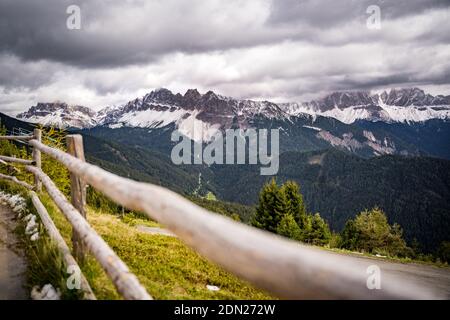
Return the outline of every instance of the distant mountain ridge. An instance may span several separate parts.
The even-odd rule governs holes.
[[[394,89],[377,94],[372,94],[368,91],[356,91],[334,92],[320,99],[302,103],[282,103],[278,104],[266,101],[241,100],[219,95],[211,91],[201,94],[195,89],[188,89],[184,95],[176,94],[167,89],[162,88],[153,91],[141,98],[136,98],[121,106],[105,108],[97,112],[83,106],[70,106],[65,103],[39,103],[16,117],[27,121],[63,127],[87,128],[99,125],[119,126],[124,125],[138,127],[156,127],[166,125],[172,122],[181,122],[191,116],[190,122],[197,120],[210,126],[219,125],[223,127],[229,127],[233,121],[238,123],[242,128],[248,126],[248,120],[256,116],[262,116],[269,119],[276,118],[285,118],[309,115],[331,117],[348,124],[360,120],[391,122],[420,122],[432,119],[450,119],[450,96],[439,95],[433,96],[418,88]]]
[[[33,106],[25,112],[18,114],[16,118],[34,123],[38,123],[47,126],[52,126],[60,128],[74,127],[75,128],[82,128],[91,127],[97,125],[96,116],[97,118],[97,113],[91,109],[83,106],[71,106],[63,102],[55,102],[51,103],[39,103],[35,106]]]
[[[290,115],[307,114],[331,117],[348,124],[358,120],[379,121],[391,123],[396,122],[421,122],[433,119],[450,119],[450,96],[439,95],[433,96],[418,88],[407,88],[405,89],[391,89],[390,92],[384,91],[380,94],[371,94],[370,91],[340,92],[335,92],[321,99],[303,103],[292,103],[280,104],[280,107]]]
[[[40,103],[17,116],[21,120],[67,128],[91,129],[100,135],[115,136],[119,139],[132,134],[135,140],[141,141],[136,135],[142,136],[142,144],[149,144],[161,147],[160,152],[167,152],[173,145],[170,139],[170,134],[174,129],[198,143],[209,143],[217,132],[232,128],[280,129],[281,151],[310,151],[333,147],[366,157],[387,154],[400,154],[409,155],[428,154],[448,158],[446,143],[449,139],[450,111],[449,96],[432,96],[417,88],[396,90],[372,95],[369,91],[351,92],[335,92],[321,99],[303,104],[278,104],[266,101],[241,100],[219,95],[211,91],[202,94],[195,89],[188,89],[184,95],[160,88],[120,106],[108,107],[96,112],[84,107],[68,105],[64,103]],[[364,121],[370,123],[398,124],[395,131],[380,125],[365,125]],[[421,128],[425,126],[426,130],[407,130],[411,126]],[[438,142],[430,145],[423,142],[431,140]],[[402,134],[400,127],[408,131],[408,135]],[[439,102],[440,106],[428,105]],[[427,124],[436,119],[437,123]],[[385,104],[395,102],[395,106]]]
[[[230,128],[234,124],[238,124],[240,128],[249,128],[249,122],[256,116],[262,116],[268,119],[278,118],[283,119],[290,117],[274,103],[266,102],[256,102],[249,100],[238,100],[218,95],[211,91],[202,95],[195,89],[189,89],[184,95],[174,94],[168,89],[158,89],[146,95],[142,98],[133,100],[122,106],[102,110],[98,113],[97,122],[101,125],[116,128],[124,126],[129,127],[154,128],[161,128],[174,123],[180,132],[196,141],[209,141],[217,130]]]

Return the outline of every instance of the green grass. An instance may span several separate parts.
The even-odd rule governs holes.
[[[120,215],[120,220],[124,223],[129,225],[130,226],[134,227],[138,225],[142,225],[150,227],[161,227],[161,225],[160,224],[156,222],[142,217],[132,212],[124,215]]]
[[[154,222],[146,220],[141,217],[127,214],[122,218],[118,215],[103,213],[88,209],[88,220],[93,227],[127,265],[151,295],[156,299],[272,299],[273,297],[243,281],[203,258],[176,238],[159,235],[150,235],[137,230],[135,226],[139,224],[154,226],[159,226]],[[86,262],[81,267],[92,288],[98,299],[119,299],[118,294],[98,263],[92,257],[88,256]],[[43,194],[41,198],[58,228],[70,246],[71,229],[66,220],[51,201],[47,195]],[[220,291],[209,291],[205,285],[215,285],[220,287]]]
[[[156,222],[145,219],[142,215],[131,213],[114,215],[106,212],[101,212],[88,208],[88,221],[126,264],[148,291],[156,299],[272,299],[273,297],[243,281],[203,258],[176,238],[159,235],[150,235],[136,229],[136,225],[159,226]],[[24,236],[24,246],[29,264],[27,275],[29,287],[51,283],[56,287],[62,288],[63,299],[76,299],[81,298],[79,292],[65,289],[65,283],[67,276],[62,259],[54,245],[41,230],[41,239],[34,244]],[[98,299],[120,299],[113,285],[101,267],[92,256],[88,255],[86,261],[81,267],[92,288]],[[47,194],[43,193],[39,196],[70,248],[71,242],[72,228],[53,203]],[[368,254],[357,254],[361,256],[404,263],[425,263],[416,260],[387,257],[383,258]],[[344,254],[356,255],[356,252],[340,249],[318,247],[318,248]],[[221,290],[217,292],[209,291],[205,286],[209,284],[219,286]],[[444,264],[426,263],[441,267],[449,267]],[[18,229],[18,233],[23,235],[23,224]],[[13,194],[22,190],[15,188]],[[29,204],[29,210],[33,210]]]

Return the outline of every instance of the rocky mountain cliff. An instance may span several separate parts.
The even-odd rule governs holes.
[[[231,128],[249,128],[280,129],[283,150],[316,150],[331,146],[364,156],[388,154],[404,154],[415,155],[423,152],[448,157],[437,148],[429,148],[421,142],[430,140],[429,136],[438,142],[448,140],[448,130],[450,114],[450,96],[432,96],[417,88],[385,91],[379,94],[373,94],[368,91],[350,92],[335,92],[323,98],[305,103],[292,103],[278,104],[266,101],[241,100],[219,95],[211,91],[202,94],[195,89],[188,89],[185,94],[175,93],[163,88],[152,91],[141,98],[136,98],[121,106],[109,107],[96,112],[82,106],[69,106],[64,103],[40,103],[16,117],[27,121],[60,127],[67,127],[84,129],[97,128],[105,128],[113,130],[107,135],[115,135],[114,130],[121,129],[120,136],[127,135],[121,132],[127,128],[129,132],[142,127],[145,139],[159,145],[164,144],[164,151],[170,146],[170,133],[176,129],[194,141],[205,143],[211,142],[215,133]],[[441,121],[443,125],[434,123],[425,130],[404,130],[406,127],[395,126],[403,130],[388,130],[390,125],[403,124],[407,126],[417,126],[431,120]],[[362,125],[361,122],[386,124],[388,127]]]
[[[75,128],[86,128],[95,126],[98,122],[96,121],[97,113],[89,108],[81,106],[70,106],[63,102],[55,102],[53,103],[39,103],[35,106],[32,106],[28,111],[18,114],[17,118],[28,122],[37,123],[47,126],[54,126],[60,128],[74,127]]]
[[[141,98],[136,98],[123,105],[115,107],[108,107],[97,112],[81,106],[70,106],[65,103],[39,103],[31,108],[26,112],[19,114],[17,118],[33,122],[61,127],[67,127],[86,128],[98,125],[144,127],[161,127],[173,122],[183,127],[182,122],[195,123],[211,128],[228,128],[235,123],[244,128],[248,127],[250,120],[256,116],[260,116],[270,119],[287,119],[306,115],[330,117],[348,124],[360,120],[391,122],[421,122],[432,119],[450,119],[450,96],[437,95],[433,96],[418,88],[396,89],[373,94],[367,91],[334,92],[320,99],[302,103],[284,103],[278,104],[266,101],[241,100],[219,95],[211,91],[201,94],[195,89],[190,89],[183,95],[179,93],[175,94],[169,90],[162,88],[153,91]]]
[[[392,89],[388,92],[384,91],[380,94],[372,94],[368,91],[342,92],[335,92],[321,99],[303,103],[291,103],[281,104],[280,107],[289,114],[294,116],[300,114],[320,115],[335,118],[345,123],[352,123],[358,120],[379,121],[391,123],[396,122],[421,122],[433,119],[446,119],[450,118],[450,96],[445,96],[441,95],[433,96],[418,88],[410,88],[406,89]]]

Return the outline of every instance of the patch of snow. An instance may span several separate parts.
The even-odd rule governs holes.
[[[426,121],[432,119],[446,119],[450,118],[450,106],[413,106],[403,107],[386,105],[382,104],[381,106],[388,116],[389,119],[394,122],[421,122]]]
[[[197,118],[198,111],[194,111],[194,112],[184,119],[179,120],[177,123],[178,131],[192,140],[196,142],[208,142],[212,140],[216,133],[220,132],[220,124],[211,124],[198,119]]]
[[[35,233],[34,232],[30,238],[31,242],[32,240],[33,242],[38,240],[39,238],[39,234],[40,233],[36,232]]]
[[[302,126],[305,128],[311,129],[317,131],[321,131],[322,129],[318,127],[311,126],[305,125]]]
[[[26,223],[25,232],[26,235],[31,235],[30,238],[31,241],[37,241],[39,238],[38,224],[36,221],[37,218],[36,215],[29,213],[26,207],[26,200],[19,195],[11,195],[4,192],[0,191],[0,203],[6,205],[10,206],[15,213],[17,213],[19,218],[21,218],[24,223]]]
[[[358,120],[380,121],[387,122],[423,122],[432,119],[450,119],[450,106],[446,105],[426,106],[417,106],[413,105],[407,106],[400,106],[386,105],[380,98],[378,102],[378,109],[370,109],[369,107],[362,105],[349,106],[342,109],[336,106],[329,110],[323,111],[316,109],[312,106],[307,104],[291,103],[286,103],[280,104],[281,109],[291,116],[300,116],[306,114],[314,116],[321,116],[334,118],[344,123],[349,124],[353,123]]]
[[[0,202],[11,207],[14,212],[20,215],[26,211],[26,202],[24,198],[19,195],[11,195],[4,192],[0,191]]]
[[[217,286],[213,285],[206,285],[207,289],[211,291],[218,291],[221,289]]]
[[[37,230],[36,216],[33,215],[31,219],[30,218],[26,226],[25,230],[25,234],[29,235],[34,233],[38,231]]]
[[[370,147],[373,151],[375,155],[390,154],[394,153],[396,149],[394,144],[388,142],[385,138],[384,145],[380,141],[375,138],[373,134],[369,131],[364,131],[364,135],[367,141],[361,142],[353,138],[353,133],[344,133],[341,138],[335,136],[328,131],[324,130],[317,133],[316,136],[320,139],[327,141],[333,146],[344,148],[352,152],[358,149],[360,149],[366,146]]]
[[[40,290],[38,286],[33,287],[32,291],[31,292],[31,298],[34,300],[61,300],[61,293],[59,289],[60,288],[56,289],[50,284],[46,284]]]
[[[29,214],[22,219],[27,222],[33,217],[35,216],[33,214]]]
[[[364,136],[369,140],[373,142],[377,141],[372,132],[370,131],[368,131],[364,130],[363,133]]]
[[[50,126],[62,129],[69,127],[79,128],[92,127],[96,125],[96,121],[91,117],[85,114],[78,112],[74,112],[70,114],[70,118],[67,118],[67,114],[66,116],[61,109],[54,112],[44,116],[39,116],[35,115],[28,117],[23,120],[33,123],[37,123],[41,124],[45,126]]]
[[[112,129],[116,129],[121,128],[123,127],[123,123],[117,123],[113,124],[110,124],[108,127]]]
[[[280,106],[280,108],[289,115],[295,117],[307,115],[315,116],[317,113],[311,108],[303,104],[295,103],[282,103],[278,105]]]
[[[179,109],[173,110],[169,109],[165,111],[160,111],[152,109],[146,109],[148,110],[127,113],[121,116],[117,121],[124,125],[132,127],[155,128],[159,128],[164,127],[181,119],[187,114],[187,110]]]

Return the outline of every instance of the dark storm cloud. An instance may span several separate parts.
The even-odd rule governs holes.
[[[414,42],[418,45],[426,44],[450,43],[450,23],[433,27],[423,26],[423,34],[418,34],[411,38],[408,34],[423,22],[419,19],[414,18],[427,12],[440,11],[449,21],[448,9],[450,5],[450,0],[342,0],[338,1],[320,0],[285,0],[272,2],[271,13],[267,20],[267,24],[275,28],[280,27],[292,28],[297,27],[297,33],[290,36],[294,40],[304,40],[322,45],[345,45],[349,43],[359,43],[381,41],[387,44],[395,44],[400,41]],[[366,22],[372,11],[367,12],[368,7],[374,5],[380,7],[382,31],[378,32],[373,32],[366,28]],[[392,25],[403,23],[403,30],[391,30]],[[408,20],[408,25],[404,24]]]
[[[43,85],[51,82],[53,77],[53,73],[58,70],[58,66],[44,61],[25,63],[16,57],[8,55],[0,55],[0,86],[2,86],[6,89],[17,88],[35,89]]]
[[[30,1],[24,0],[1,0],[0,5],[0,50],[17,55],[26,60],[47,59],[84,67],[122,66],[126,64],[150,63],[162,55],[173,52],[193,53],[237,47],[243,47],[274,42],[279,40],[278,32],[266,32],[260,28],[261,24],[247,25],[254,18],[244,17],[237,11],[230,7],[224,13],[215,8],[210,8],[209,4],[217,1],[206,2],[200,1],[126,1],[116,0],[112,1],[62,0]],[[67,6],[75,4],[81,8],[82,24],[81,30],[68,30],[65,22],[69,16],[66,12]],[[246,29],[242,30],[242,24],[246,24]]]
[[[368,34],[365,28],[357,32],[346,30],[329,30],[353,21],[364,22],[367,17],[366,8],[372,4],[380,5],[383,17],[397,18],[444,6],[447,0],[383,0],[347,0],[335,1],[325,0],[239,1],[218,2],[214,1],[130,1],[112,0],[108,1],[84,0],[0,0],[0,51],[16,55],[26,60],[46,59],[83,67],[107,67],[155,62],[159,57],[172,52],[196,53],[272,44],[287,40],[300,41],[304,40],[324,44],[340,45],[354,41],[368,41],[382,39],[384,34]],[[82,30],[70,30],[66,28],[67,7],[73,3],[81,7]],[[424,38],[429,42],[439,35],[446,42],[450,33],[432,29]],[[322,34],[328,30],[331,34]]]
[[[286,0],[284,1],[274,1],[272,5],[272,11],[267,23],[280,24],[287,24],[295,22],[301,22],[307,24],[324,28],[337,25],[355,18],[363,18],[367,5],[362,1],[341,0],[341,1],[307,0]]]
[[[25,60],[39,60],[43,59],[83,66],[108,65],[119,65],[125,61],[136,62],[139,54],[132,50],[138,37],[126,38],[119,41],[113,37],[107,37],[81,30],[69,30],[66,26],[67,17],[66,10],[69,5],[74,4],[81,6],[83,22],[86,26],[97,11],[102,9],[97,2],[89,6],[83,1],[52,0],[38,1],[12,0],[1,0],[0,5],[0,19],[1,23],[0,36],[0,50],[12,54],[16,55]],[[104,1],[105,6],[109,3]]]
[[[335,90],[351,90],[413,84],[450,85],[450,33],[449,0],[187,0],[150,1],[144,0],[0,0],[0,91],[0,108],[14,109],[18,105],[13,98],[25,104],[30,100],[69,99],[74,103],[95,106],[123,102],[155,87],[167,86],[176,91],[184,91],[191,86],[215,91],[240,98],[276,97],[287,100],[302,99],[302,95]],[[369,30],[366,26],[368,5],[377,5],[381,7],[382,30]],[[81,30],[70,30],[66,28],[67,7],[74,4],[81,7]]]
[[[349,22],[352,20],[362,20],[366,18],[366,10],[371,5],[376,5],[380,7],[383,18],[392,19],[419,14],[426,10],[444,8],[449,6],[449,0],[341,0],[337,1],[321,0],[283,0],[283,1],[273,1],[271,16],[268,20],[271,23],[278,23],[283,24],[295,22],[302,22],[322,28],[327,28]]]

